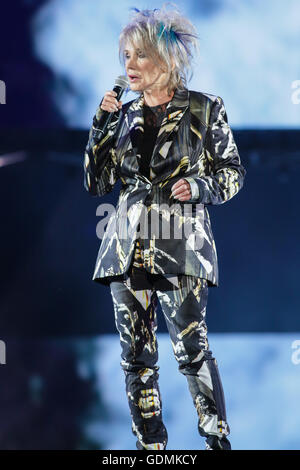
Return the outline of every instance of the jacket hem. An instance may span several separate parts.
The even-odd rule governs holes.
[[[125,279],[126,271],[125,273],[108,276],[100,277],[93,277],[92,280],[93,281],[99,284],[101,284],[105,286],[109,286],[111,281],[121,281]],[[199,277],[207,279],[208,283],[208,287],[219,287],[219,283],[208,277],[201,275],[203,276],[196,276],[194,277]],[[194,274],[184,273],[165,273],[163,274],[170,275],[190,275],[194,276]]]

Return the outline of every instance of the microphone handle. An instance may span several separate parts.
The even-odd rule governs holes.
[[[106,132],[107,127],[111,120],[115,112],[109,112],[105,110],[102,110],[103,113],[99,121],[95,120],[94,124],[95,128],[96,126],[102,133],[103,136]],[[113,91],[117,93],[116,99],[119,101],[125,90],[124,88],[118,85],[116,85],[113,89]],[[99,106],[101,106],[102,100]]]

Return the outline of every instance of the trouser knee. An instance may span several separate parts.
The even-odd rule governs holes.
[[[197,373],[205,363],[208,364],[207,360],[208,361],[215,361],[211,351],[207,349],[201,348],[199,351],[188,354],[181,360],[177,360],[179,364],[178,369],[183,375],[196,375]]]

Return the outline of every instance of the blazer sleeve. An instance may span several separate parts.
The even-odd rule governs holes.
[[[188,201],[206,204],[222,204],[229,200],[238,193],[243,186],[246,171],[241,162],[239,154],[228,120],[223,100],[221,97],[217,96],[215,101],[212,106],[209,122],[204,144],[204,151],[211,164],[212,170],[212,174],[194,178],[186,178],[190,182],[192,198]]]
[[[104,111],[100,108],[102,101],[101,101],[93,118],[93,122],[89,132],[89,136],[84,155],[84,186],[86,190],[94,196],[102,196],[111,191],[119,178],[117,170],[117,162],[115,150],[115,140],[120,114],[120,110],[114,114],[106,129],[106,133],[103,135],[99,128],[99,121]]]

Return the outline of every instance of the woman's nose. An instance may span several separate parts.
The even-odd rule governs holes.
[[[136,59],[133,57],[131,57],[127,59],[127,64],[126,62],[127,68],[128,69],[136,64]]]

